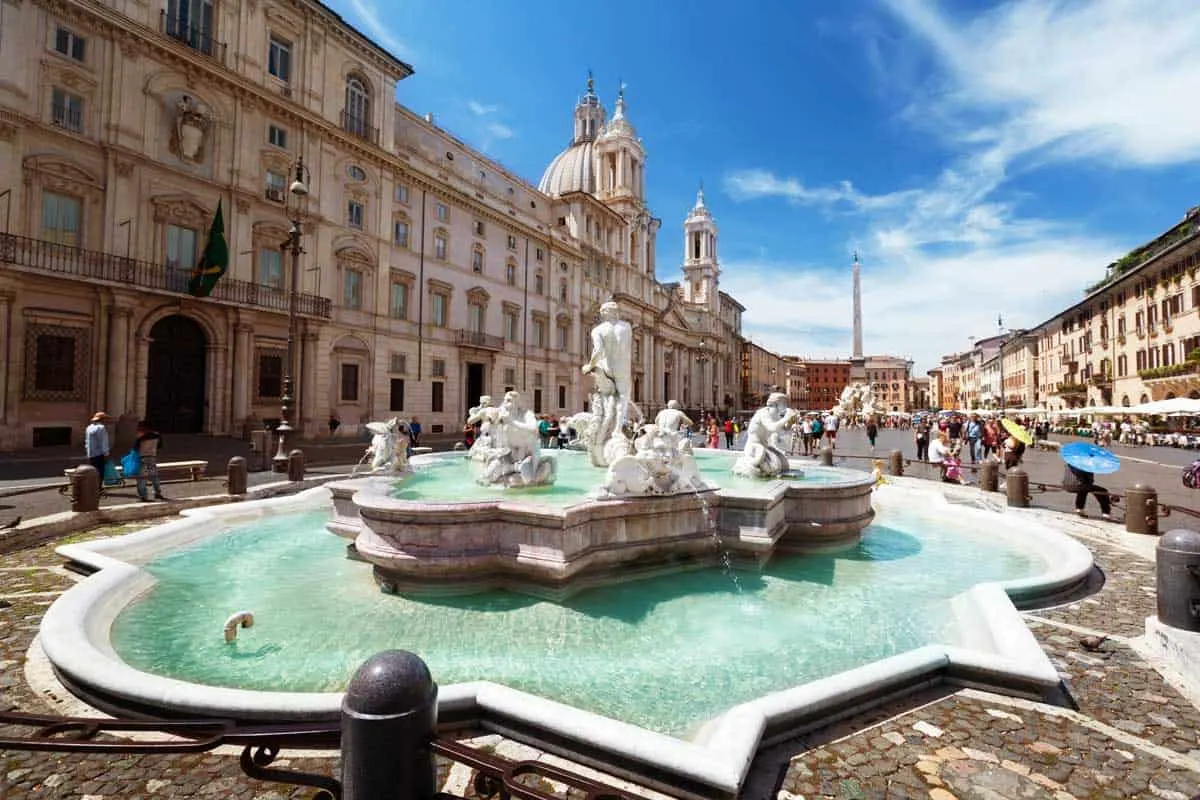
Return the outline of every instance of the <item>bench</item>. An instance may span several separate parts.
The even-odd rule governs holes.
[[[183,473],[191,482],[199,481],[207,476],[208,460],[191,460],[189,461],[159,462],[157,466],[160,480],[168,480],[172,474]],[[64,470],[64,476],[70,479],[75,468],[71,467]],[[118,463],[116,467],[118,473],[124,478],[122,467]]]

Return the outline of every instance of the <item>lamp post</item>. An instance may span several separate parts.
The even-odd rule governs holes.
[[[1004,378],[1004,349],[1006,342],[1006,336],[1003,324],[1002,317],[998,317],[998,330],[1000,335],[999,356],[1000,402],[999,409],[1001,418],[1004,416],[1006,403],[1006,392]]]
[[[295,373],[295,356],[297,287],[300,279],[299,257],[304,251],[301,245],[301,221],[299,217],[299,202],[310,193],[307,181],[311,179],[311,172],[304,166],[302,156],[297,160],[295,178],[289,188],[289,194],[297,200],[291,209],[294,213],[288,238],[281,246],[281,250],[291,253],[291,265],[288,298],[288,330],[285,369],[281,400],[281,420],[276,430],[278,438],[278,448],[273,460],[273,471],[280,473],[287,472],[288,460],[286,445],[287,435],[295,430],[290,423],[289,416],[293,408],[293,377]]]
[[[706,391],[705,388],[705,364],[711,359],[707,349],[708,345],[705,339],[701,338],[699,342],[699,348],[695,358],[700,367],[700,379],[699,386],[697,387],[700,400],[700,416],[702,422],[705,416],[704,412]]]

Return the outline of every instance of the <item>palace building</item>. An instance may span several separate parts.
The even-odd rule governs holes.
[[[313,0],[162,0],[156,2],[33,0],[4,6],[0,35],[0,196],[5,226],[0,238],[0,449],[78,442],[93,410],[146,417],[163,431],[239,436],[279,417],[285,374],[296,379],[291,423],[311,437],[336,413],[347,431],[372,419],[417,415],[429,433],[456,431],[480,395],[522,389],[541,413],[570,413],[585,406],[590,385],[580,374],[600,302],[614,297],[635,329],[635,401],[650,415],[673,397],[692,410],[732,411],[741,399],[741,304],[721,290],[717,226],[702,194],[681,220],[684,237],[681,281],[665,284],[656,274],[655,246],[662,223],[644,203],[647,157],[620,92],[610,119],[590,80],[574,111],[571,145],[554,159],[536,187],[393,100],[398,84],[414,71]],[[231,263],[209,298],[189,296],[186,285],[220,206]],[[290,307],[295,308],[294,364],[287,364]],[[294,265],[290,249],[295,224],[301,251]]]

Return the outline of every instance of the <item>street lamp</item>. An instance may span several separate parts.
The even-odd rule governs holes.
[[[296,306],[300,271],[299,266],[300,256],[304,251],[301,245],[300,201],[310,193],[308,183],[312,175],[304,164],[301,155],[296,164],[295,178],[289,188],[289,194],[296,199],[295,203],[289,202],[290,209],[294,214],[287,240],[281,244],[281,251],[291,253],[291,265],[288,298],[288,329],[286,359],[281,401],[281,420],[276,429],[278,437],[278,448],[273,460],[273,471],[280,473],[287,472],[288,458],[286,447],[286,436],[296,430],[290,425],[289,416],[293,408],[293,378],[295,372]]]
[[[700,382],[697,388],[700,399],[700,419],[704,420],[704,406],[706,393],[705,388],[705,369],[704,365],[711,359],[707,349],[707,343],[705,339],[701,338],[699,342],[699,349],[695,357],[696,361],[700,366]]]
[[[1000,416],[1004,417],[1006,402],[1006,389],[1004,379],[1004,350],[1007,335],[1005,333],[1002,317],[998,317],[998,330],[1000,337],[999,353],[1000,405]]]

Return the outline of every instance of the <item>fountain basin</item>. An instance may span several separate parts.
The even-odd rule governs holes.
[[[763,563],[777,550],[812,553],[853,546],[874,517],[871,502],[874,479],[857,471],[819,467],[819,476],[798,476],[794,479],[759,481],[733,478],[708,491],[673,495],[600,499],[576,491],[571,495],[493,489],[487,499],[444,500],[411,498],[396,477],[370,477],[327,484],[334,497],[335,515],[328,530],[354,541],[353,553],[374,565],[375,580],[388,593],[463,594],[501,587],[555,600],[603,583],[645,577],[658,571],[710,565],[725,559]],[[470,482],[469,467],[462,454],[448,453],[414,458],[413,469],[436,470],[442,483],[461,486]],[[582,453],[558,453],[562,471],[597,475]],[[719,467],[729,468],[734,459],[716,453],[703,455],[711,480]]]

